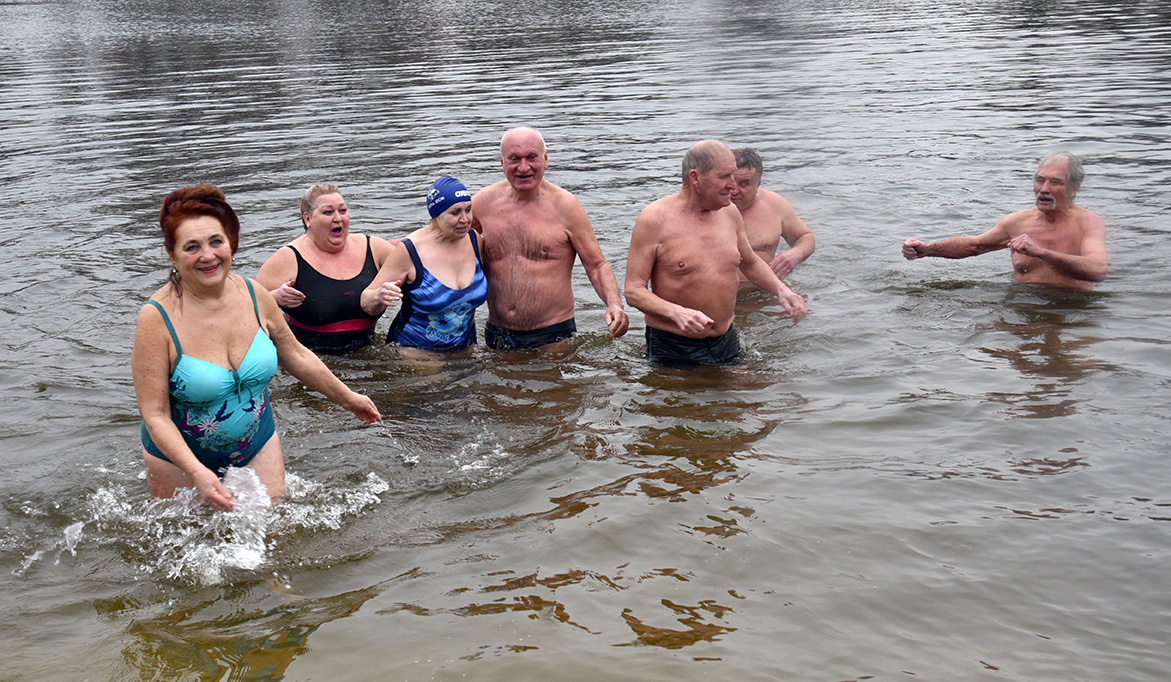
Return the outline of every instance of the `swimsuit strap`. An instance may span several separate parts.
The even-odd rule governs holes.
[[[405,292],[413,290],[418,287],[426,271],[422,264],[416,249],[410,238],[403,238],[402,243],[407,249],[409,255],[416,270],[416,275],[413,281],[402,286],[401,290]]]
[[[154,300],[148,300],[148,304],[154,305],[160,312],[169,331],[177,351],[178,358],[183,355],[179,339],[167,314],[162,305],[158,302]]]
[[[256,296],[253,288],[249,279],[248,278],[244,278],[252,300],[256,317],[258,322],[261,326],[263,328],[259,314]]]
[[[477,262],[481,262],[481,256],[477,238],[476,237],[474,231],[469,230],[469,239],[471,240],[475,256]]]

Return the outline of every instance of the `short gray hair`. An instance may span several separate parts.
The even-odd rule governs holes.
[[[1042,159],[1038,165],[1038,170],[1053,161],[1064,158],[1067,162],[1067,182],[1076,187],[1080,187],[1085,175],[1083,166],[1078,157],[1069,152],[1063,151],[1059,151],[1047,155]]]
[[[696,170],[701,174],[707,173],[715,167],[716,161],[721,151],[729,151],[726,145],[716,140],[704,140],[693,145],[685,154],[682,164],[682,181],[686,184],[690,170]]]

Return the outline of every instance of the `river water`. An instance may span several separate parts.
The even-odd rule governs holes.
[[[0,680],[14,680],[1164,680],[1171,667],[1171,508],[1168,232],[1171,165],[1171,11],[1158,1],[976,2],[490,2],[23,0],[0,3],[0,176],[11,213],[0,230],[0,501]],[[737,313],[747,360],[737,369],[657,370],[643,361],[642,314],[617,342],[603,333],[603,310],[578,266],[578,337],[541,353],[474,352],[425,361],[374,348],[328,362],[348,383],[374,397],[386,419],[367,427],[280,374],[272,392],[290,476],[290,501],[273,509],[247,502],[233,515],[146,496],[129,359],[136,312],[167,274],[155,213],[164,194],[180,185],[211,181],[223,188],[244,222],[236,271],[252,276],[269,253],[299,233],[296,199],[307,184],[327,179],[343,187],[356,231],[397,238],[423,224],[426,185],[449,173],[476,189],[499,179],[498,138],[519,123],[541,128],[551,148],[549,178],[579,196],[621,283],[630,228],[643,205],[676,189],[683,150],[707,136],[760,150],[767,186],[785,194],[818,236],[818,251],[788,279],[808,300],[810,315],[796,327],[759,293],[742,294]],[[976,233],[1031,202],[1031,175],[1041,155],[1062,148],[1082,155],[1088,175],[1077,200],[1107,220],[1112,273],[1092,294],[1066,294],[1013,285],[1007,253],[959,261],[903,261],[901,240]],[[244,501],[255,492],[246,476],[231,482]]]

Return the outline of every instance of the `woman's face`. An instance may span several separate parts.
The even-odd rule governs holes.
[[[465,201],[453,205],[436,217],[437,224],[444,236],[451,238],[464,238],[471,228],[472,210],[472,205],[470,201]]]
[[[178,272],[182,281],[194,284],[212,285],[224,280],[230,270],[232,262],[231,245],[223,225],[213,216],[198,216],[183,220],[176,230],[176,240],[174,249],[170,255],[173,265]]]
[[[338,193],[330,193],[318,196],[312,212],[303,214],[303,219],[307,227],[307,231],[318,243],[344,246],[348,233],[350,219],[348,209],[342,196]]]

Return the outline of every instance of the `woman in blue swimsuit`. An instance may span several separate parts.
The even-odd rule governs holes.
[[[138,405],[143,421],[141,432],[149,492],[156,497],[171,497],[178,487],[196,487],[204,499],[217,509],[231,510],[233,501],[219,479],[229,466],[251,466],[274,499],[284,493],[283,456],[266,389],[279,364],[313,390],[317,390],[368,424],[381,418],[371,399],[350,390],[310,351],[296,341],[271,294],[261,286],[230,272],[239,237],[239,219],[216,187],[205,185],[177,190],[166,197],[160,212],[160,223],[172,267],[168,284],[157,291],[140,311],[131,362]]]
[[[475,311],[487,298],[487,284],[480,260],[481,241],[479,234],[471,230],[471,193],[456,178],[444,177],[432,184],[427,197],[430,222],[404,239],[392,252],[374,280],[362,295],[365,310],[371,314],[378,314],[401,298],[402,306],[387,332],[387,343],[396,343],[402,346],[447,351],[466,348],[476,342]]]

